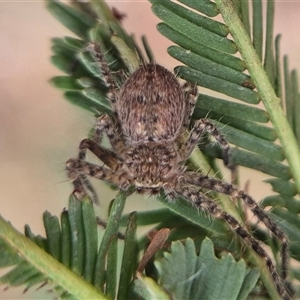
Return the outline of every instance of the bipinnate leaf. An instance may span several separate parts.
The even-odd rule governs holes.
[[[217,258],[214,253],[213,243],[207,238],[202,243],[199,256],[196,252],[194,243],[191,239],[187,239],[184,244],[178,241],[172,243],[171,252],[165,252],[163,258],[154,262],[159,272],[159,282],[166,291],[171,295],[171,299],[184,299],[195,300],[199,299],[200,294],[202,299],[246,299],[254,287],[259,277],[259,270],[254,268],[252,269],[248,268],[243,260],[237,262],[231,254],[224,254],[221,258]]]

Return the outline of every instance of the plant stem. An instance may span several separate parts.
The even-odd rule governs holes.
[[[77,299],[107,299],[104,295],[100,294],[93,286],[68,269],[26,237],[20,233],[8,222],[0,216],[0,238],[6,242],[29,263],[50,279],[54,285],[58,285]]]
[[[287,160],[296,186],[299,193],[300,193],[300,151],[298,147],[296,139],[280,104],[281,100],[277,97],[271,84],[266,74],[248,35],[233,5],[231,0],[217,0],[215,1],[232,36],[238,48],[250,74],[254,81],[257,89],[261,97],[282,146]]]
[[[231,0],[215,0],[216,3],[226,24],[227,25],[234,40],[254,82],[272,122],[283,148],[293,176],[298,192],[300,192],[300,152],[294,135],[281,106],[281,100],[277,97],[259,58],[243,25],[233,5]],[[278,299],[278,295],[275,291],[274,284],[272,288],[270,273],[264,271],[261,273],[261,277],[265,284],[272,299]],[[266,268],[260,262],[260,266],[265,270]],[[260,260],[256,259],[257,263]]]

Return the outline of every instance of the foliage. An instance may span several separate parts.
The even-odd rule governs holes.
[[[158,199],[168,208],[122,215],[127,195],[121,191],[112,203],[107,223],[104,230],[98,230],[93,208],[89,198],[79,202],[73,194],[70,198],[68,210],[62,212],[60,220],[46,211],[44,215],[46,238],[33,235],[29,227],[25,228],[25,237],[18,233],[4,219],[0,218],[0,249],[3,254],[0,258],[0,267],[12,266],[11,270],[0,278],[0,282],[14,286],[25,285],[25,290],[37,284],[51,283],[58,298],[77,299],[193,299],[201,293],[203,299],[242,299],[255,298],[276,299],[277,294],[264,262],[249,249],[245,249],[223,222],[212,219],[180,199],[175,203],[168,202],[163,196]],[[282,85],[281,60],[278,36],[274,53],[273,29],[274,3],[269,0],[267,10],[267,29],[265,39],[263,35],[263,24],[262,2],[253,0],[252,27],[247,1],[209,0],[181,0],[176,3],[169,0],[150,0],[153,12],[163,21],[156,26],[162,34],[176,44],[168,49],[169,54],[184,64],[174,68],[179,77],[198,84],[201,88],[193,118],[209,117],[232,145],[232,161],[237,165],[253,169],[272,176],[267,182],[271,184],[274,193],[262,201],[261,206],[272,208],[271,216],[280,224],[289,237],[292,257],[296,260],[300,260],[299,200],[295,197],[300,190],[299,151],[295,137],[299,140],[299,119],[297,112],[299,94],[296,71],[289,71],[286,57],[284,61],[284,85]],[[111,112],[106,96],[107,88],[103,82],[101,70],[87,46],[91,42],[99,43],[116,77],[121,83],[118,71],[124,69],[131,74],[142,62],[153,61],[153,55],[145,37],[142,38],[144,49],[140,49],[134,39],[124,31],[119,21],[104,2],[98,1],[87,2],[75,1],[70,5],[47,0],[47,7],[54,16],[77,36],[52,39],[52,63],[65,74],[51,79],[53,85],[63,90],[66,99],[96,115]],[[221,176],[215,158],[221,158],[220,149],[207,138],[192,155],[188,164],[189,168],[206,172],[213,170],[215,176]],[[251,224],[254,236],[270,247],[276,259],[278,255],[278,245],[265,230]],[[245,213],[225,196],[212,194],[228,212],[243,222]],[[150,224],[156,233],[149,242],[149,237],[138,237],[136,229]],[[172,228],[171,234],[163,242],[159,242],[159,231],[165,228]],[[144,269],[137,268],[140,252],[148,248],[142,258],[148,262]],[[299,270],[290,268],[291,280],[299,281]],[[221,12],[225,24],[213,19]],[[266,109],[257,108],[262,99]],[[126,228],[124,237],[119,231],[122,226]],[[146,253],[152,246],[152,254],[146,258]],[[98,244],[98,233],[103,232],[103,236]],[[205,93],[208,89],[214,91],[213,95]],[[284,95],[285,103],[278,101]],[[227,38],[230,32],[234,40]],[[286,107],[286,119],[282,106]],[[123,243],[124,250],[118,250]]]

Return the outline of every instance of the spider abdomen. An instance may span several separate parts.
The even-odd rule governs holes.
[[[116,109],[123,134],[129,143],[147,142],[170,141],[176,139],[181,129],[185,113],[185,105],[184,96],[180,85],[173,74],[169,71],[161,66],[156,64],[149,64],[139,68],[126,80],[121,89],[116,104]]]

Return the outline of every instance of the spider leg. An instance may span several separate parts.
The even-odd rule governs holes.
[[[89,150],[93,153],[111,169],[113,170],[117,168],[118,164],[121,163],[116,154],[112,151],[108,149],[102,148],[96,141],[101,141],[102,133],[97,129],[99,129],[96,125],[95,134],[95,140],[85,139],[80,143],[79,149],[78,162],[85,160],[87,150]],[[74,165],[68,166],[69,162],[68,160],[67,165],[67,170],[71,179],[73,179],[74,190],[78,197],[78,198],[82,198],[83,196],[87,195],[85,188],[91,193],[91,197],[95,203],[99,203],[98,197],[96,192],[86,175],[82,172],[77,174],[76,178],[74,179],[72,174],[77,170],[78,171]]]
[[[292,299],[287,292],[284,286],[284,282],[277,272],[276,268],[267,252],[260,246],[259,241],[254,238],[248,231],[244,229],[240,223],[232,216],[218,208],[217,204],[202,194],[194,190],[192,190],[187,186],[180,186],[180,185],[175,188],[175,192],[187,200],[193,205],[198,208],[204,211],[217,219],[225,220],[231,229],[235,232],[265,261],[276,287],[279,294],[284,300],[290,300]]]
[[[78,160],[85,160],[87,150],[89,150],[96,155],[99,159],[111,169],[116,169],[119,163],[122,163],[117,156],[113,151],[104,148],[99,145],[96,141],[100,141],[102,137],[102,133],[97,132],[97,126],[94,132],[96,132],[95,136],[95,140],[85,139],[80,143],[79,150]],[[74,188],[77,192],[79,198],[81,198],[88,193],[86,193],[84,187],[86,187],[88,191],[90,191],[92,199],[95,203],[99,203],[98,197],[96,192],[89,180],[83,173],[78,175],[78,177],[73,182]]]
[[[83,170],[82,164],[86,163],[83,160],[77,159],[69,159],[66,163],[66,169],[68,176],[72,181],[74,187],[74,191],[73,193],[80,199],[81,199],[87,195],[89,195],[88,190],[91,194],[91,197],[94,203],[99,204],[99,200],[96,192]],[[106,169],[104,170],[108,170],[110,169]],[[105,171],[103,170],[103,172],[107,172]],[[100,174],[99,171],[98,174]],[[103,177],[105,177],[104,174]]]
[[[116,153],[108,149],[101,147],[100,144],[104,132],[106,133],[114,150],[119,154],[123,146],[123,141],[112,119],[107,115],[101,115],[97,120],[95,127],[93,139],[85,139],[80,143],[79,150],[79,160],[85,160],[87,150],[89,150],[93,153],[111,169],[115,170],[122,161],[117,155]],[[73,183],[76,191],[84,190],[83,186],[85,186],[91,193],[95,203],[99,202],[96,192],[86,176],[84,174],[80,174],[77,179]],[[86,191],[81,194],[85,195]],[[80,192],[79,197],[80,199]]]
[[[186,82],[182,87],[182,89],[184,92],[186,104],[186,108],[185,117],[183,121],[183,126],[182,131],[184,132],[188,127],[191,121],[192,116],[195,106],[197,99],[198,92],[197,91],[197,85]]]
[[[72,181],[74,186],[74,192],[77,196],[80,199],[89,194],[87,191],[91,192],[91,197],[94,203],[98,204],[99,200],[96,192],[92,185],[87,177],[87,175],[93,174],[94,177],[104,180],[107,178],[108,183],[109,179],[113,170],[99,166],[97,170],[93,169],[92,166],[89,170],[89,165],[93,165],[80,159],[69,159],[66,163],[66,169],[68,176]]]
[[[121,153],[123,148],[124,148],[124,142],[122,136],[123,135],[119,132],[118,128],[115,123],[110,116],[106,115],[102,115],[98,118],[97,118],[93,140],[97,143],[99,144],[102,138],[103,131],[104,132],[105,132],[110,142],[113,149],[116,153]]]
[[[108,99],[109,99],[112,106],[113,111],[115,111],[115,104],[117,100],[117,86],[110,70],[108,63],[107,63],[99,45],[99,44],[95,43],[91,43],[89,47],[91,47],[94,56],[96,61],[99,65],[101,69],[105,83],[107,86],[109,90],[107,96],[108,94]]]
[[[199,119],[195,124],[188,138],[184,144],[182,150],[182,157],[183,161],[187,159],[190,155],[201,139],[202,135],[206,132],[215,138],[221,147],[223,151],[223,155],[224,165],[229,168],[233,173],[236,167],[231,163],[230,158],[230,147],[228,143],[213,123],[206,119]]]
[[[117,113],[115,107],[118,95],[118,87],[116,82],[102,52],[99,44],[95,43],[91,43],[89,46],[102,72],[103,78],[108,88],[107,96],[113,111],[114,115],[113,120],[107,115],[103,115],[98,118],[95,127],[95,131],[93,139],[96,143],[100,144],[102,137],[103,131],[106,131],[108,137],[114,150],[119,154],[118,150],[124,146],[121,132],[119,130]]]
[[[88,190],[91,194],[91,198],[94,203],[99,204],[99,200],[96,191],[88,179],[85,175],[82,174],[77,176],[77,178],[73,180],[73,184],[74,188],[73,192],[77,197],[79,199],[83,199],[89,193],[85,190]]]
[[[80,150],[79,155],[79,159],[84,160],[86,155],[86,151],[89,150],[94,154],[106,165],[111,169],[115,169],[120,162],[121,162],[118,157],[117,154],[110,150],[104,148],[99,145],[94,141],[89,139],[85,139],[81,141],[79,148]]]
[[[278,238],[281,242],[282,276],[284,279],[287,278],[288,263],[289,259],[289,255],[288,238],[282,230],[255,201],[251,196],[242,191],[230,184],[224,182],[220,180],[206,176],[203,176],[197,173],[193,172],[187,172],[184,177],[184,182],[194,185],[199,186],[221,193],[229,195],[232,199],[242,199],[244,202],[258,219],[265,224],[266,227],[272,232],[274,236]]]
[[[79,181],[75,181],[79,178],[85,178],[87,175],[104,181],[115,186],[117,186],[122,190],[127,190],[132,184],[132,179],[128,176],[126,171],[124,169],[122,164],[119,165],[116,170],[114,170],[101,166],[96,165],[79,159],[69,159],[66,163],[66,169],[68,173],[69,178],[77,183]]]

